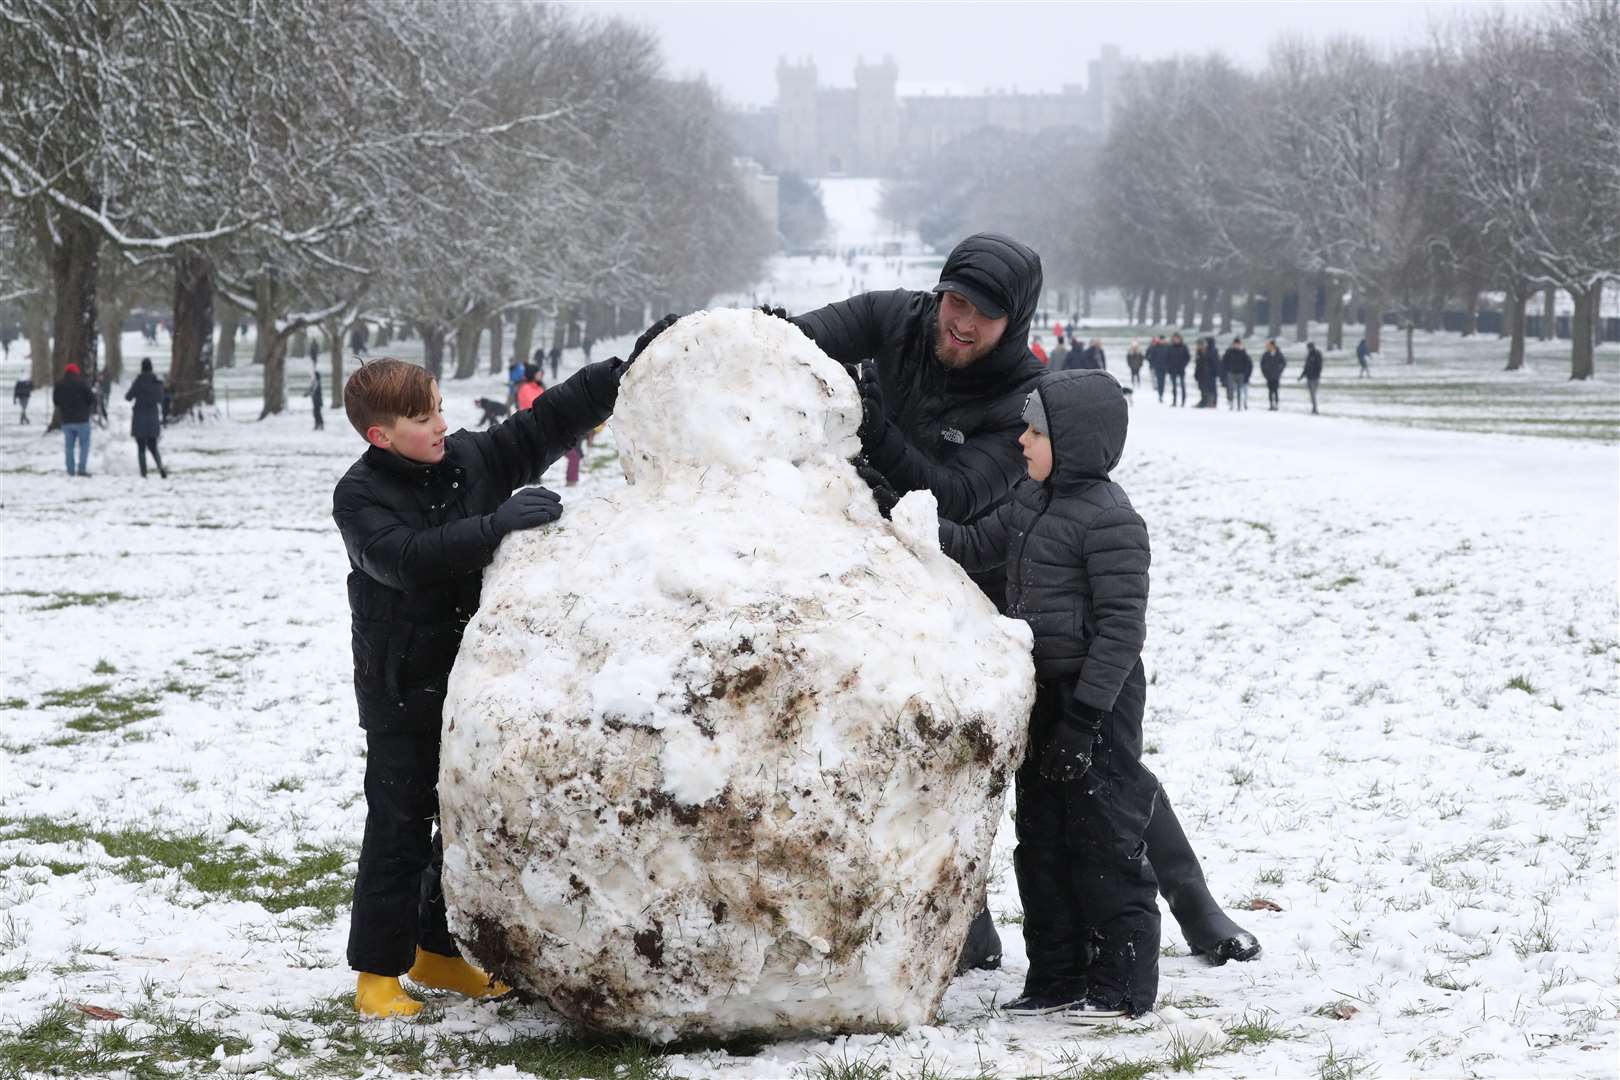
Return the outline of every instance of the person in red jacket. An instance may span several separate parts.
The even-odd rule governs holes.
[[[1035,335],[1029,349],[1043,365],[1049,365],[1050,362],[1048,354],[1042,345],[1040,335]]]

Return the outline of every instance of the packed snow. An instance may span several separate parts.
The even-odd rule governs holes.
[[[1035,685],[1027,626],[1004,618],[939,548],[929,494],[914,495],[934,543],[919,554],[893,534],[850,464],[861,409],[853,381],[794,326],[753,310],[696,313],[664,333],[627,374],[613,426],[631,485],[574,505],[557,525],[507,538],[487,572],[479,614],[467,630],[448,691],[440,787],[451,928],[488,967],[588,1027],[654,1038],[894,1030],[928,1023],[946,989],[987,877],[997,820],[1022,750]]]
[[[859,1064],[901,1075],[1076,1076],[1107,1061],[1143,1063],[1166,1077],[1191,1059],[1200,1075],[1613,1076],[1616,1057],[1616,692],[1620,465],[1611,436],[1577,440],[1440,429],[1357,388],[1352,361],[1330,354],[1321,417],[1306,416],[1303,391],[1286,382],[1282,413],[1173,410],[1139,389],[1120,480],[1147,521],[1155,549],[1148,646],[1147,755],[1186,823],[1216,892],[1266,946],[1260,960],[1210,969],[1191,957],[1167,915],[1160,1008],[1145,1021],[1092,1031],[998,1015],[1025,973],[1005,816],[991,858],[990,902],[1007,950],[1003,969],[954,979],[933,1021],[894,1032],[725,1046],[676,1044],[658,1067],[689,1077],[808,1077]],[[356,1023],[347,1011],[346,896],[363,821],[362,744],[352,700],[343,549],[329,516],[331,487],[362,446],[337,413],[312,433],[307,410],[253,424],[252,369],[238,369],[231,417],[165,432],[170,481],[136,478],[125,413],[97,434],[91,479],[64,476],[60,440],[2,417],[4,677],[0,700],[0,1055],[62,1039],[101,1049],[104,1073],[152,1062],[178,1074],[247,1067],[291,1076],[321,1066],[352,1075],[523,1075],[520,1053],[571,1029],[542,1004],[435,1001],[417,1024]],[[760,296],[791,292],[798,308],[866,287],[931,282],[920,264],[779,260]],[[572,531],[595,499],[626,497],[610,430],[589,450],[583,483],[564,492],[563,551],[535,558],[583,561],[596,540]],[[1505,405],[1560,388],[1559,343],[1533,346],[1532,369],[1497,383]],[[1501,344],[1439,335],[1456,370],[1497,371]],[[447,386],[452,424],[474,423],[474,397],[501,395],[499,375]],[[1601,348],[1592,411],[1613,407],[1620,351]],[[1099,330],[1118,370],[1129,331]],[[1410,376],[1375,363],[1390,384]],[[0,376],[16,378],[18,348]]]

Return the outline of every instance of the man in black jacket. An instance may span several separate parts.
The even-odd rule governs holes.
[[[1173,406],[1185,406],[1186,398],[1186,387],[1185,372],[1191,357],[1180,333],[1174,333],[1163,354],[1163,363],[1171,386]]]
[[[356,1008],[369,1016],[410,1016],[422,1008],[398,983],[404,973],[420,984],[482,997],[505,991],[459,957],[448,930],[439,873],[442,854],[435,832],[440,725],[447,682],[465,627],[479,605],[482,572],[506,534],[555,521],[563,510],[556,494],[533,485],[549,465],[611,414],[627,362],[614,358],[588,366],[492,431],[447,433],[437,383],[418,366],[388,359],[364,365],[352,376],[343,394],[348,418],[370,446],[337,484],[332,509],[352,567],[348,578],[356,699],[367,740],[366,823],[355,886],[348,949],[349,965],[359,973]],[[668,315],[638,340],[630,361],[675,318]]]
[[[1044,281],[1038,254],[1018,241],[996,234],[975,234],[951,251],[932,294],[903,290],[863,294],[790,319],[834,359],[849,365],[871,360],[860,378],[863,399],[862,446],[873,468],[880,508],[897,494],[925,488],[938,498],[940,518],[967,525],[1002,502],[1026,470],[1021,446],[1023,401],[1045,371],[1024,345]],[[1149,836],[1150,855],[1162,889],[1192,948],[1217,963],[1259,955],[1259,943],[1225,915],[1210,894],[1195,854],[1161,789]],[[998,966],[1001,946],[987,911],[979,913],[959,966]],[[1003,611],[1005,579],[998,569],[969,575]]]
[[[1306,380],[1311,402],[1311,415],[1318,415],[1318,391],[1323,363],[1323,354],[1315,347],[1313,342],[1308,342],[1306,356],[1301,374],[1296,378]]]
[[[57,418],[64,435],[67,473],[72,476],[88,477],[87,466],[91,437],[92,419],[97,403],[95,391],[81,377],[79,365],[69,362],[64,368],[63,377],[53,386],[53,402],[57,410]],[[75,449],[77,445],[77,459],[75,463]]]

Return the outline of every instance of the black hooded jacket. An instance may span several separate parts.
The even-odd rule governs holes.
[[[1320,381],[1323,364],[1323,354],[1313,346],[1308,349],[1301,374],[1299,378],[1312,381]]]
[[[361,726],[372,731],[424,730],[439,725],[447,680],[466,625],[479,606],[483,569],[492,559],[501,537],[493,528],[492,513],[519,487],[536,483],[547,467],[610,415],[618,390],[611,360],[589,365],[496,428],[481,432],[461,430],[446,436],[443,460],[425,466],[374,446],[368,449],[338,482],[333,497],[333,514],[349,556],[348,594],[351,609],[355,688]]]
[[[970,571],[1005,563],[1008,616],[1024,619],[1033,628],[1036,674],[1042,680],[1075,680],[1074,696],[1080,703],[1141,721],[1146,684],[1140,657],[1144,642],[1150,551],[1146,527],[1121,487],[1107,478],[1122,456],[1129,410],[1120,385],[1105,372],[1079,371],[1050,374],[1038,386],[1050,430],[1054,468],[1044,483],[1027,479],[1014,489],[1012,498],[994,513],[967,527],[941,520],[941,548]]]
[[[1261,373],[1268,384],[1276,384],[1280,379],[1287,364],[1286,356],[1279,350],[1267,351],[1262,354],[1260,362]]]
[[[965,278],[1006,306],[1008,325],[994,350],[965,368],[949,370],[938,363],[934,350],[939,301],[936,293],[901,290],[867,293],[797,316],[793,320],[829,357],[841,362],[875,360],[883,396],[886,425],[867,456],[898,493],[928,488],[938,499],[941,518],[969,522],[1002,501],[1025,469],[1017,439],[1024,426],[1020,417],[1024,396],[1045,371],[1026,346],[1043,283],[1039,256],[1022,243],[997,234],[975,234],[956,246],[942,269],[940,281]]]
[[[1165,348],[1163,363],[1166,370],[1173,375],[1180,375],[1184,374],[1190,360],[1190,354],[1187,346],[1182,342],[1173,342]]]
[[[1235,345],[1228,348],[1222,356],[1222,373],[1234,383],[1249,383],[1253,370],[1253,362],[1246,350]]]

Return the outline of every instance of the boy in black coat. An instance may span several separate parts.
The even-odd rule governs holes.
[[[1150,553],[1146,527],[1122,489],[1107,477],[1122,455],[1129,414],[1122,387],[1104,371],[1071,371],[1045,375],[1025,403],[1022,445],[1029,473],[1000,508],[968,527],[941,520],[941,547],[969,571],[1005,564],[1008,615],[1030,623],[1038,684],[1027,757],[1017,776],[1015,870],[1025,910],[1024,930],[1029,964],[1023,995],[1005,1008],[1013,1015],[1061,1014],[1063,1019],[1089,1023],[1143,1014],[1156,1000],[1160,921],[1155,875],[1146,857],[1146,835],[1160,783],[1140,762],[1146,684],[1142,662]]]
[[[344,388],[345,411],[354,427],[371,445],[336,485],[333,513],[352,565],[348,579],[356,697],[367,742],[367,816],[354,893],[348,949],[349,965],[359,973],[355,1007],[368,1016],[409,1016],[422,1008],[399,984],[404,974],[420,985],[482,997],[502,994],[507,989],[462,959],[448,930],[439,873],[442,854],[435,831],[441,714],[448,679],[465,626],[478,608],[482,573],[506,534],[554,522],[563,513],[558,495],[533,485],[553,461],[611,414],[627,362],[613,358],[588,366],[492,431],[447,433],[437,383],[423,368],[386,359],[362,365]],[[669,315],[638,339],[630,361],[675,318]]]

